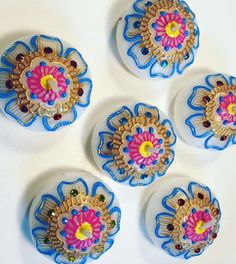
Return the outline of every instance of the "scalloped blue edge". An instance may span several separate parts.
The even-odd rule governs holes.
[[[39,216],[42,210],[45,200],[50,199],[52,199],[59,207],[61,203],[55,196],[54,196],[50,194],[43,194],[41,198],[41,201],[39,206],[35,211],[34,216],[37,221],[44,225],[48,226],[48,223],[41,220],[40,220]]]
[[[162,218],[162,216],[166,216],[170,217],[174,219],[174,215],[173,215],[169,213],[163,212],[161,213],[160,213],[155,217],[156,223],[155,233],[156,237],[161,238],[168,238],[172,237],[167,235],[165,236],[163,236],[159,235],[160,225],[160,218]]]
[[[179,75],[182,75],[185,70],[194,63],[195,59],[195,55],[193,51],[193,49],[191,49],[189,53],[190,54],[191,52],[192,56],[192,60],[189,61],[182,69],[181,71],[180,68],[179,69],[181,62],[180,60],[178,61],[176,66],[176,70]]]
[[[9,109],[10,104],[14,103],[13,102],[13,101],[17,101],[18,100],[14,98],[12,99],[6,103],[5,108],[4,106],[4,111],[9,115],[15,119],[19,124],[25,127],[27,127],[31,126],[36,119],[37,117],[37,115],[35,115],[33,119],[30,122],[26,123],[22,122],[22,120],[17,116],[12,113]]]
[[[192,92],[190,96],[187,101],[188,106],[192,109],[197,111],[201,111],[203,110],[204,112],[205,108],[204,106],[200,107],[197,107],[192,104],[192,102],[196,95],[198,90],[201,89],[205,90],[210,93],[211,91],[212,90],[204,86],[199,85],[194,87],[193,86]]]
[[[106,207],[107,209],[110,208],[114,201],[115,197],[114,193],[109,190],[102,182],[97,182],[93,185],[92,192],[92,197],[95,197],[96,195],[97,190],[100,186],[103,189],[106,194],[110,197],[112,197],[109,204]]]
[[[109,244],[108,245],[108,246],[104,252],[100,253],[97,257],[93,257],[91,253],[89,256],[89,257],[95,260],[99,258],[107,251],[113,246],[114,242],[114,240],[112,239],[108,239],[105,243]]]
[[[107,134],[111,136],[113,136],[113,134],[109,132],[104,131],[100,131],[98,135],[99,135],[100,140],[98,145],[97,148],[97,153],[100,157],[105,158],[113,158],[114,155],[112,153],[111,155],[107,154],[108,155],[102,154],[102,151],[101,151],[104,144],[104,135]]]
[[[77,112],[75,107],[73,105],[72,110],[73,116],[74,116],[72,121],[63,121],[59,122],[53,127],[51,127],[48,123],[48,117],[43,117],[42,119],[42,123],[45,129],[51,132],[55,131],[59,128],[63,126],[66,126],[72,124],[77,118]]]
[[[130,175],[126,175],[128,176],[122,180],[118,180],[115,176],[115,175],[112,171],[108,166],[108,164],[113,163],[114,163],[114,160],[111,160],[107,161],[107,162],[103,164],[102,169],[107,173],[108,173],[109,176],[112,177],[113,180],[119,183],[122,183],[127,181],[131,176]]]
[[[88,65],[84,59],[82,55],[77,49],[69,47],[65,52],[64,57],[67,58],[69,57],[70,53],[72,53],[74,50],[78,55],[78,56],[84,64],[86,66],[84,72],[81,72],[78,76],[78,77],[82,77],[84,75],[88,72]]]
[[[156,110],[157,112],[157,121],[161,120],[160,119],[160,115],[158,107],[149,105],[144,103],[137,103],[134,107],[134,113],[138,116],[140,116],[139,108],[142,107],[148,108],[146,109],[148,110]]]
[[[129,185],[132,187],[142,187],[147,186],[154,182],[157,176],[156,174],[152,175],[151,179],[146,183],[141,182],[144,181],[140,178],[138,182],[135,184],[132,183],[132,181],[137,177],[133,176],[129,181]]]
[[[77,102],[76,105],[80,107],[87,107],[90,103],[90,99],[93,86],[92,80],[89,78],[82,78],[84,79],[80,79],[78,82],[79,84],[84,83],[86,83],[86,81],[89,85],[89,91],[86,97],[86,102],[88,103],[83,103]]]
[[[229,83],[229,82],[223,74],[219,73],[215,74],[210,74],[205,77],[205,81],[207,85],[211,88],[214,88],[214,86],[210,83],[209,78],[214,77],[218,77],[219,76],[223,77],[223,78],[228,85]]]
[[[16,91],[14,89],[12,90],[8,89],[10,90],[6,92],[1,92],[0,90],[0,98],[2,99],[10,97],[13,95],[16,95]],[[0,72],[6,72],[10,75],[12,72],[12,70],[5,68],[0,68]]]
[[[126,41],[131,42],[137,41],[141,39],[141,35],[137,35],[134,37],[129,37],[127,33],[128,32],[129,24],[129,19],[131,18],[135,18],[139,19],[139,20],[143,18],[143,16],[138,14],[130,14],[126,16],[125,19],[125,28],[124,26],[123,36]]]
[[[155,63],[158,63],[157,59],[155,62],[153,62],[152,66],[150,68],[149,74],[151,78],[160,77],[164,79],[166,79],[172,77],[174,75],[176,66],[176,63],[172,63],[172,71],[171,73],[167,75],[168,74],[164,74],[160,72],[154,74],[153,75],[152,70],[155,65]]]
[[[133,118],[133,114],[131,110],[126,106],[123,106],[121,107],[116,111],[110,115],[108,117],[106,121],[106,124],[108,128],[112,131],[116,131],[116,128],[112,125],[110,123],[111,120],[115,117],[121,114],[126,110],[130,113],[131,118]]]
[[[227,148],[230,143],[233,143],[233,140],[235,136],[236,135],[232,136],[231,136],[227,139],[226,144],[224,147],[220,147],[216,145],[208,146],[208,143],[211,138],[215,136],[215,134],[214,134],[210,136],[205,140],[204,145],[205,149],[214,149],[220,151],[222,151]]]
[[[119,231],[120,230],[121,214],[121,209],[118,207],[113,207],[110,211],[110,213],[109,211],[110,216],[115,212],[119,213],[118,214],[116,225],[117,229],[114,233],[108,235],[108,237],[112,237],[116,235]]]
[[[35,52],[38,48],[37,49],[36,39],[39,37],[51,40],[51,41],[58,42],[61,48],[61,51],[59,52],[59,56],[62,56],[63,54],[63,45],[60,39],[56,37],[49,36],[42,34],[37,34],[39,35],[35,35],[30,39],[30,43],[34,50]]]
[[[180,187],[175,187],[177,188],[174,188],[172,192],[170,192],[172,193],[168,195],[164,197],[163,197],[162,201],[162,205],[163,207],[171,212],[176,213],[176,210],[171,207],[168,205],[167,204],[167,200],[174,197],[178,192],[182,192],[185,196],[186,194],[187,199],[189,199],[189,197],[187,193]]]
[[[28,45],[27,45],[22,41],[16,41],[12,46],[5,51],[1,58],[1,62],[5,65],[10,67],[11,68],[15,67],[15,65],[11,63],[7,60],[5,56],[6,56],[15,49],[17,45],[21,45],[25,47],[28,52],[32,51],[31,50]]]
[[[132,48],[133,50],[134,46],[137,46],[141,44],[141,41],[137,41],[139,42],[136,42],[132,45],[131,45],[127,51],[127,55],[133,59],[135,63],[135,64],[138,68],[144,70],[142,69],[147,69],[149,67],[153,64],[155,60],[155,56],[152,55],[152,57],[150,59],[145,65],[141,66],[137,57],[132,51]]]
[[[70,261],[66,262],[58,262],[57,259],[58,257],[63,256],[62,254],[58,253],[54,258],[55,263],[60,264],[67,264],[65,263],[69,264],[73,263]],[[76,261],[77,262],[73,262],[76,264],[85,264],[87,260],[87,257],[83,257],[80,262]]]
[[[89,192],[89,191],[87,183],[81,178],[78,178],[77,180],[70,182],[72,181],[63,181],[58,184],[57,189],[58,194],[61,199],[61,200],[65,200],[65,196],[63,192],[63,186],[66,185],[72,185],[78,183],[82,183],[84,186],[86,193],[87,196]]]
[[[204,186],[196,182],[190,182],[188,186],[188,191],[192,197],[193,199],[194,197],[194,193],[192,191],[192,186],[196,186],[196,187],[204,189],[205,191],[209,193],[209,199],[211,204],[212,202],[212,194],[209,188],[210,187]]]
[[[180,253],[176,255],[172,253],[172,252],[168,247],[167,249],[166,245],[171,243],[175,244],[174,243],[173,239],[169,239],[171,240],[165,241],[162,245],[162,249],[168,252],[168,254],[174,257],[178,257],[185,254],[186,252],[186,250],[182,251],[180,251]]]
[[[170,160],[166,167],[165,171],[162,173],[161,174],[158,170],[158,174],[157,172],[159,178],[160,177],[161,177],[165,175],[168,169],[172,164],[174,162],[175,156],[175,152],[172,148],[170,151],[171,155],[172,153],[172,157],[171,162]]]
[[[204,138],[209,136],[214,135],[212,130],[209,127],[209,130],[203,134],[202,135],[198,135],[197,136],[195,127],[192,123],[191,120],[196,117],[204,117],[205,115],[201,113],[197,113],[192,115],[191,115],[185,120],[185,124],[190,128],[191,132],[192,135],[197,138]]]
[[[32,230],[32,234],[36,242],[36,249],[41,253],[45,255],[51,256],[52,255],[57,251],[54,249],[53,248],[48,250],[49,251],[44,251],[39,248],[41,248],[38,240],[36,236],[36,232],[40,230],[45,232],[46,233],[47,233],[47,229],[42,227],[37,227]]]

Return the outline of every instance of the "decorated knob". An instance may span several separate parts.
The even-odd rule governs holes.
[[[219,230],[221,214],[219,203],[212,191],[207,186],[184,177],[169,177],[163,181],[160,188],[158,186],[149,203],[146,214],[146,226],[148,234],[155,245],[160,248],[173,257],[181,257],[187,259],[192,258],[190,257],[201,255],[207,247],[211,245],[216,238]]]
[[[186,3],[180,0],[135,0],[133,4],[128,9],[118,23],[117,34],[117,44],[120,55],[124,63],[130,71],[139,77],[149,79],[168,78],[177,75],[182,74],[194,61],[199,44],[199,29],[194,14]]]
[[[29,218],[30,222],[30,228],[34,244],[39,252],[48,256],[57,263],[64,264],[70,264],[74,263],[79,264],[85,263],[87,259],[97,259],[104,253],[111,248],[114,242],[114,238],[120,228],[121,211],[117,200],[113,192],[103,183],[97,178],[85,172],[70,172],[61,174],[62,178],[58,179],[48,184],[36,195],[31,206]]]
[[[175,102],[175,116],[176,126],[182,138],[188,143],[195,146],[211,150],[223,150],[231,146],[236,143],[236,78],[232,76],[220,74],[210,74],[201,78],[197,79],[188,87],[180,91]]]
[[[10,45],[4,52],[1,57],[0,76],[1,83],[0,90],[0,106],[8,117],[12,118],[23,126],[46,131],[54,131],[63,126],[66,126],[72,123],[81,116],[90,103],[90,96],[92,88],[92,83],[87,64],[84,60],[80,52],[64,41],[57,38],[39,34],[35,35],[27,36]]]
[[[100,169],[114,180],[121,183],[125,183],[131,186],[144,186],[150,184],[158,177],[164,175],[172,163],[175,155],[174,149],[176,141],[176,136],[171,122],[157,107],[141,103],[136,103],[122,106],[97,123],[93,133],[92,144],[92,148],[95,161]]]

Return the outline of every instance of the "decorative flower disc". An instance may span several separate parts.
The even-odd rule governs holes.
[[[113,242],[112,237],[119,231],[121,210],[116,206],[112,206],[114,199],[114,194],[107,189],[101,182],[94,183],[91,194],[88,191],[88,186],[82,178],[72,182],[61,182],[57,188],[60,199],[52,195],[46,194],[41,197],[41,202],[35,212],[35,218],[37,222],[43,224],[43,227],[35,227],[32,232],[33,236],[36,241],[37,249],[42,253],[52,255],[56,263],[64,264],[75,263],[84,263],[88,257],[96,259],[112,246]]]
[[[78,51],[73,48],[68,48],[63,53],[63,47],[68,45],[56,38],[41,35],[37,35],[30,38],[25,38],[24,41],[18,41],[3,54],[2,59],[3,67],[7,66],[10,68],[0,68],[0,75],[1,82],[0,93],[0,98],[12,98],[5,106],[6,113],[12,116],[21,124],[25,126],[30,126],[35,120],[37,116],[42,118],[45,130],[56,130],[58,127],[72,123],[78,115],[75,106],[81,107],[85,107],[89,104],[89,100],[92,87],[92,83],[89,78],[85,78],[87,73],[87,65]]]
[[[118,47],[122,57],[131,71],[142,77],[151,78],[159,77],[164,78],[170,77],[176,73],[181,74],[187,67],[193,63],[196,51],[199,46],[199,30],[193,13],[185,2],[177,0],[172,1],[168,0],[154,0],[150,1],[136,0],[131,8],[120,23],[120,28],[118,28]],[[120,32],[122,32],[124,40],[120,40]],[[131,65],[131,58],[137,68]],[[146,69],[146,74],[140,72]],[[124,54],[125,50],[127,54],[129,58]]]
[[[158,210],[159,213],[155,216],[156,223],[154,242],[161,242],[161,247],[171,255],[176,257],[178,256],[182,256],[187,259],[194,256],[202,254],[205,248],[212,244],[216,238],[219,230],[219,224],[221,213],[218,200],[214,197],[209,188],[198,183],[194,182],[188,182],[185,189],[185,180],[179,180],[179,185],[183,186],[183,188],[175,187],[171,193],[163,198],[162,201],[158,201],[157,197],[154,197],[150,205],[147,216],[150,216],[151,210],[155,210],[153,214]],[[160,212],[160,206],[154,204],[159,203],[169,212]],[[166,189],[169,188],[166,182]]]
[[[206,86],[195,86],[191,95],[188,99],[188,106],[193,110],[198,112],[190,116],[186,119],[186,123],[191,130],[193,136],[201,138],[206,138],[205,145],[206,148],[210,148],[218,150],[223,150],[229,145],[236,144],[235,134],[236,136],[236,82],[234,77],[226,76],[219,74],[209,75],[206,78]]]
[[[95,158],[104,171],[115,180],[121,182],[128,181],[131,186],[144,185],[150,184],[154,180],[157,175],[160,176],[164,175],[166,171],[171,164],[174,158],[174,153],[173,149],[176,139],[171,122],[167,119],[160,121],[159,110],[155,107],[154,107],[139,103],[134,106],[134,112],[129,108],[125,106],[122,107],[117,111],[109,116],[106,123],[107,128],[110,129],[109,132],[99,130],[99,133],[95,132],[94,137],[99,139],[96,144],[97,146],[97,153],[95,153]],[[109,159],[105,164],[102,159]]]

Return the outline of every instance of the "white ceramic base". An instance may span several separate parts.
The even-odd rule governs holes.
[[[190,59],[185,60],[180,64],[186,64],[186,66],[177,67],[178,62],[174,62],[174,67],[172,63],[165,67],[160,66],[160,62],[155,56],[151,56],[152,58],[150,63],[143,63],[142,61],[146,62],[146,58],[141,53],[139,60],[141,64],[148,64],[148,66],[138,66],[134,59],[130,56],[129,52],[132,45],[134,45],[142,40],[140,33],[138,34],[134,31],[133,36],[129,38],[125,37],[125,33],[127,29],[127,24],[126,22],[128,18],[133,17],[138,19],[143,18],[146,11],[149,6],[145,7],[145,3],[155,3],[155,0],[147,1],[143,0],[143,1],[134,0],[132,2],[119,20],[117,25],[116,36],[117,45],[118,51],[123,62],[129,71],[135,75],[141,78],[151,80],[156,80],[161,79],[172,78],[182,74],[184,70],[192,64],[197,53],[197,50],[199,46],[199,31],[195,17],[195,16],[191,17],[198,33],[196,42],[191,50]],[[153,40],[154,46],[161,46],[160,42]],[[151,70],[153,64],[159,65],[155,67],[159,70]],[[129,28],[134,28],[131,24]],[[168,10],[162,9],[165,11],[168,13]],[[151,25],[150,25],[149,31],[151,31]],[[132,39],[135,35],[136,39]],[[166,52],[166,56],[170,53]],[[161,59],[165,61],[165,57]],[[151,74],[151,72],[155,72],[155,74]],[[134,20],[132,23],[136,22]]]
[[[218,143],[216,142],[215,146],[209,146],[205,144],[210,135],[202,136],[201,137],[199,132],[195,133],[198,135],[194,135],[189,125],[185,124],[190,116],[198,114],[205,115],[205,105],[201,102],[202,109],[194,109],[189,105],[188,101],[193,94],[193,90],[197,87],[204,87],[210,90],[213,88],[209,84],[207,80],[207,76],[212,76],[212,83],[223,80],[226,85],[231,85],[230,83],[233,77],[226,74],[210,73],[212,74],[203,74],[191,80],[188,86],[184,87],[177,95],[174,102],[174,119],[176,128],[179,135],[186,143],[195,147],[201,148],[213,151],[219,150],[223,150],[233,145],[235,141],[234,137],[228,140],[228,139],[224,142],[219,141]],[[204,126],[202,124],[202,131],[204,130]],[[224,76],[225,80],[222,79],[222,76]],[[212,84],[216,87],[218,85]]]
[[[0,108],[2,111],[6,116],[8,118],[21,125],[33,130],[46,132],[49,131],[55,131],[65,126],[69,125],[69,123],[61,125],[50,130],[44,127],[42,123],[42,117],[38,115],[37,116],[36,120],[33,121],[30,125],[26,125],[21,122],[21,123],[14,118],[5,111],[6,104],[11,100],[15,98],[17,98],[16,94],[14,95],[0,98]],[[87,68],[87,71],[78,79],[84,79],[89,80],[90,84],[87,88],[89,89],[84,93],[86,97],[86,103],[85,101],[84,106],[80,105],[74,105],[76,114],[77,116],[73,122],[72,123],[78,119],[83,115],[90,103],[90,96],[92,88],[91,76],[89,68]],[[31,34],[33,35],[28,35],[16,40],[16,41],[9,44],[0,55],[1,58],[4,53],[4,52],[14,45],[14,43],[20,41],[18,42],[22,42],[25,44],[32,50],[33,50],[33,48],[30,42],[30,41],[33,36],[39,35],[41,34]],[[63,47],[63,51],[62,58],[68,48],[73,48],[74,47],[67,42],[61,39],[60,40],[61,42]],[[11,68],[7,66],[2,62],[0,62],[0,66],[1,68],[5,68],[9,70],[11,70]],[[78,67],[84,67],[81,62],[78,62]],[[49,42],[48,46],[52,45]],[[52,38],[54,38],[51,36],[46,36]],[[15,55],[17,55],[17,52],[15,52]],[[88,98],[87,96],[87,92],[88,90]],[[82,60],[84,59],[81,56]],[[63,121],[63,118],[60,120]],[[83,98],[82,101],[84,100]]]
[[[168,252],[163,246],[163,244],[172,238],[167,236],[166,238],[159,237],[160,232],[157,232],[157,215],[162,214],[175,215],[175,212],[168,209],[165,205],[164,198],[174,193],[174,189],[180,189],[184,191],[190,198],[191,196],[189,190],[189,183],[199,184],[205,188],[206,186],[203,184],[197,183],[193,180],[191,178],[179,176],[174,177],[170,176],[161,180],[160,185],[157,186],[149,202],[146,212],[146,217],[145,215],[147,233],[154,244],[157,248],[163,250],[168,253],[172,256],[177,257],[181,257],[187,259],[192,256],[188,255],[186,258],[185,255],[186,251],[181,254],[175,254],[170,251]],[[213,202],[215,198],[214,193],[210,191],[211,195],[211,201]],[[179,196],[178,199],[181,198],[185,199],[185,196]],[[193,256],[202,254],[203,250],[200,254],[193,254]],[[219,208],[218,203],[214,203],[217,204],[217,208]],[[188,221],[186,217],[184,221]],[[204,192],[202,193],[206,196]]]
[[[102,119],[98,121],[95,127],[93,132],[91,146],[94,159],[99,169],[104,173],[110,177],[117,182],[127,184],[132,187],[139,186],[145,186],[153,182],[156,178],[164,175],[169,167],[172,163],[175,155],[174,150],[176,138],[171,122],[163,112],[156,107],[142,103],[129,103],[128,105],[122,106],[118,108],[112,112],[106,114]],[[169,160],[169,164],[164,165],[164,172],[157,171],[148,179],[144,179],[139,178],[139,173],[148,173],[149,168],[147,165],[143,172],[140,169],[138,164],[134,162],[131,164],[127,165],[128,160],[131,159],[131,156],[122,152],[122,147],[120,147],[122,155],[127,155],[124,159],[125,166],[134,165],[137,173],[134,175],[129,176],[128,172],[123,174],[120,179],[116,171],[118,168],[116,164],[110,166],[109,164],[110,169],[106,166],[110,161],[113,162],[115,161],[115,157],[111,155],[100,155],[99,153],[101,145],[101,134],[107,134],[114,135],[116,130],[119,129],[119,126],[123,126],[118,122],[125,114],[128,108],[132,113],[134,117],[137,117],[135,110],[137,106],[141,106],[144,114],[150,111],[154,113],[157,111],[159,112],[159,118],[158,122],[162,124],[162,122],[168,123],[165,128],[170,131],[170,143],[166,143],[170,146]],[[109,116],[117,116],[117,121],[115,122],[111,121],[112,124],[116,124],[114,130],[111,130],[108,123]],[[158,133],[158,129],[154,127],[154,133]],[[148,130],[141,125],[143,131]],[[133,131],[132,136],[138,133]],[[125,141],[123,138],[123,145]],[[158,160],[161,158],[158,156]],[[163,146],[164,150],[166,148]],[[158,138],[158,135],[155,136]],[[122,110],[127,109],[124,111]]]
[[[116,225],[107,240],[110,244],[106,246],[104,251],[97,255],[90,254],[84,259],[80,262],[76,261],[76,264],[84,263],[88,260],[90,260],[98,258],[109,249],[113,245],[114,239],[120,228],[120,219],[121,215],[120,208],[118,201],[116,197],[109,187],[103,184],[100,179],[86,172],[82,171],[70,171],[68,172],[55,173],[55,175],[49,175],[53,176],[53,180],[52,180],[39,191],[34,198],[30,208],[29,215],[29,222],[31,233],[32,239],[36,248],[42,253],[46,255],[51,259],[58,263],[59,259],[61,264],[68,264],[73,263],[73,261],[63,260],[63,256],[59,256],[57,251],[47,254],[44,250],[44,246],[40,246],[38,241],[36,239],[34,230],[41,228],[42,229],[46,229],[49,227],[43,223],[39,222],[37,216],[39,208],[44,207],[42,200],[45,195],[49,195],[55,197],[59,202],[63,201],[61,197],[59,185],[64,186],[61,189],[65,197],[70,196],[71,189],[76,189],[82,192],[83,188],[80,181],[77,180],[80,179],[86,183],[88,194],[94,197],[93,191],[96,185],[97,187],[96,195],[104,194],[106,204],[108,204],[107,207],[108,212],[116,219]],[[100,208],[96,207],[96,210],[103,210]],[[105,223],[103,217],[101,221]],[[68,213],[68,219],[70,219],[69,215]],[[57,223],[60,223],[59,219]],[[107,245],[108,242],[104,243]],[[117,217],[115,218],[113,214]],[[101,240],[101,237],[98,238]],[[90,250],[90,247],[87,249]]]

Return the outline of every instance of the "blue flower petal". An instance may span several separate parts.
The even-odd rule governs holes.
[[[193,45],[194,48],[197,49],[199,48],[199,43],[200,35],[200,31],[198,26],[195,22],[194,25],[194,29],[195,37],[195,41]]]
[[[25,113],[19,110],[20,107],[17,99],[11,99],[5,106],[5,112],[16,120],[23,126],[27,127],[31,126],[34,121],[35,121],[37,116],[32,114],[32,113],[28,111],[28,112]]]
[[[157,107],[148,105],[144,103],[139,103],[135,105],[134,110],[135,114],[138,116],[146,116],[151,117],[149,118],[156,117],[157,119],[158,122],[160,118],[158,107],[157,109]]]
[[[140,176],[136,176],[132,177],[130,181],[129,182],[130,186],[135,187],[142,186],[146,186],[150,184],[155,180],[156,176],[157,175],[148,176],[145,174]]]
[[[209,88],[202,86],[195,86],[193,89],[193,91],[190,97],[189,97],[187,102],[189,107],[194,110],[205,110],[205,107],[203,102],[203,98],[209,94],[211,90]]]
[[[186,259],[188,259],[192,257],[201,255],[204,251],[204,250],[202,247],[199,253],[196,253],[194,249],[192,249],[185,254],[184,257]]]
[[[92,197],[95,197],[97,195],[104,195],[105,199],[105,201],[104,201],[107,205],[106,207],[107,209],[111,207],[113,203],[115,197],[113,192],[109,191],[107,187],[102,183],[101,182],[97,182],[93,185],[92,192]]]
[[[16,65],[20,62],[16,60],[18,54],[21,54],[26,55],[31,51],[29,47],[23,42],[22,41],[18,41],[14,43],[10,48],[6,50],[2,56],[1,61],[4,64],[12,68],[16,66]]]
[[[212,201],[212,195],[210,189],[206,186],[204,186],[200,184],[195,182],[191,182],[188,187],[188,190],[190,194],[192,197],[193,198],[198,198],[198,194],[200,193],[204,195],[204,198],[208,198],[211,203]]]
[[[11,96],[16,95],[16,91],[13,89],[11,89],[7,88],[6,83],[7,81],[11,80],[10,77],[10,76],[12,73],[12,71],[8,69],[4,68],[0,68],[0,98],[6,98]]]
[[[125,18],[125,24],[124,31],[123,35],[125,40],[130,41],[136,41],[141,39],[140,29],[140,24],[143,16],[136,14],[130,14],[132,15],[127,15]]]
[[[219,210],[218,218],[218,222],[221,218],[221,213],[222,215],[220,205],[218,199],[214,198],[213,198],[212,202],[213,206]]]
[[[187,194],[182,188],[178,187],[179,188],[174,188],[171,194],[163,198],[162,203],[163,207],[170,211],[174,213],[176,213],[176,211],[179,207],[178,202],[179,199],[188,200],[189,198]]]
[[[168,255],[174,256],[172,257],[177,257],[183,255],[186,251],[186,249],[182,248],[184,249],[180,250],[176,249],[176,245],[172,239],[171,239],[167,241],[162,244],[162,248],[170,254]]]
[[[169,78],[174,75],[175,71],[175,63],[174,63],[169,66],[170,65],[161,66],[165,64],[161,64],[157,61],[155,61],[152,65],[150,69],[150,77],[153,78],[157,77],[164,78]]]
[[[236,77],[232,76],[230,78],[230,84],[232,85],[236,85]]]
[[[74,61],[78,64],[77,65],[76,69],[78,69],[80,73],[79,73],[78,77],[80,77],[86,74],[88,69],[88,66],[84,59],[79,51],[73,48],[68,48],[66,51],[64,56],[72,61]]]
[[[165,126],[165,127],[169,133],[170,132],[172,133],[168,134],[170,142],[169,141],[170,146],[173,146],[176,142],[177,138],[175,133],[174,130],[172,122],[168,119],[164,119],[166,120],[163,120],[162,125]]]
[[[35,51],[39,50],[40,51],[44,49],[45,48],[49,47],[54,51],[52,52],[59,54],[57,55],[62,56],[63,54],[63,46],[61,41],[59,38],[53,37],[48,36],[40,34],[41,35],[36,35],[31,38],[30,42],[34,50]]]
[[[73,106],[71,111],[63,115],[61,119],[59,120],[54,120],[53,116],[52,118],[47,117],[43,117],[42,122],[45,129],[49,131],[55,131],[59,128],[63,126],[65,126],[69,125],[75,121],[77,117],[77,112],[74,106]]]
[[[232,138],[232,144],[236,144],[236,136],[235,134]]]
[[[199,113],[192,115],[186,119],[185,123],[190,129],[193,136],[199,138],[203,138],[207,136],[212,134],[213,133],[210,126],[207,128],[203,126],[203,122],[205,121],[205,114],[202,114]]]
[[[52,248],[50,244],[46,244],[44,241],[44,240],[47,236],[47,229],[45,228],[39,227],[32,230],[32,234],[35,239],[36,243],[36,247],[39,252],[43,254],[49,255],[50,256],[56,252],[55,249]]]
[[[80,88],[83,89],[83,94],[84,95],[80,96],[79,101],[77,104],[78,106],[83,107],[87,107],[90,103],[90,98],[92,90],[92,86],[93,86],[91,79],[87,78],[84,78],[79,80]]]
[[[124,172],[119,170],[118,171],[117,166],[113,160],[111,160],[107,162],[102,166],[102,168],[107,174],[111,176],[114,181],[120,182],[124,182],[130,178],[132,176],[125,174],[127,173],[122,173]]]
[[[119,232],[120,228],[121,215],[121,211],[120,208],[116,207],[113,207],[110,211],[109,213],[111,217],[111,219],[115,221],[115,226],[111,229],[113,230],[109,233],[109,237],[113,236]]]
[[[179,1],[181,6],[183,6],[187,12],[191,15],[191,16],[194,21],[195,15],[189,7],[187,3],[186,2],[181,0],[182,1]]]
[[[149,52],[145,47],[144,49],[141,45],[141,41],[137,41],[139,42],[135,42],[128,50],[127,53],[134,61],[136,65],[139,69],[145,69],[152,65],[155,60],[155,56],[153,56],[151,52]]]
[[[100,157],[105,158],[111,158],[113,157],[112,148],[113,134],[108,132],[99,132],[99,137],[100,139],[99,144],[97,148],[97,152]]]
[[[82,264],[86,263],[87,259],[87,257],[83,257],[82,259],[79,259],[75,261],[69,261],[67,257],[66,256],[59,253],[55,256],[54,261],[58,264]]]
[[[42,224],[48,226],[48,218],[49,220],[48,212],[50,209],[54,209],[56,206],[60,206],[60,202],[57,198],[50,194],[44,194],[41,198],[41,202],[39,207],[37,208],[35,212],[35,216],[36,220],[37,220]]]
[[[75,189],[84,194],[88,195],[89,191],[88,187],[86,183],[82,178],[78,178],[78,179],[72,182],[63,181],[61,182],[60,183],[57,188],[58,193],[62,201],[65,200],[66,196],[70,193],[71,190]]]
[[[221,139],[214,134],[212,135],[206,139],[206,140],[204,144],[205,148],[208,149],[212,149],[216,150],[221,151],[227,148],[229,144],[230,144],[234,141],[231,140],[233,140],[233,136],[229,136],[225,141],[219,140]]]
[[[187,68],[191,65],[193,64],[195,56],[194,57],[194,53],[192,49],[191,49],[189,53],[186,55],[185,56],[182,60],[178,61],[177,66],[177,72],[180,74],[182,74],[186,68]]]
[[[133,5],[134,10],[139,13],[144,14],[146,13],[146,9],[152,5],[154,1],[152,0],[136,0]]]
[[[170,167],[174,160],[175,156],[175,152],[172,150],[170,150],[170,153],[168,157],[168,162],[161,167],[158,172],[158,176],[160,177],[165,175],[169,167]]]
[[[156,224],[155,235],[159,238],[170,238],[171,236],[172,231],[169,231],[167,228],[168,224],[172,224],[174,219],[174,215],[167,213],[164,212],[159,214],[156,217]]]
[[[99,252],[91,253],[89,256],[93,259],[97,259],[102,255],[108,250],[111,248],[114,242],[114,241],[113,239],[109,239],[105,242],[104,246],[104,250],[103,252]]]
[[[225,85],[229,85],[229,83],[225,76],[222,74],[211,74],[207,76],[206,77],[206,82],[208,86],[212,88],[217,87],[217,82],[220,81]]]
[[[117,111],[113,113],[107,118],[107,122],[106,123],[108,128],[112,130],[112,131],[116,131],[116,129],[120,127],[122,124],[123,117],[124,118],[128,119],[127,120],[133,117],[133,114],[130,109],[126,106],[122,106],[122,107],[117,110]]]

